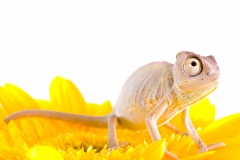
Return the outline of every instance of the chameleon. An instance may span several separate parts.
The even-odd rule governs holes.
[[[29,117],[34,116],[51,118],[74,122],[78,122],[84,125],[95,127],[108,127],[108,145],[110,150],[114,149],[120,146],[117,136],[116,128],[119,126],[135,131],[147,129],[153,142],[161,139],[158,127],[168,123],[174,116],[180,112],[182,112],[182,121],[187,130],[187,134],[191,137],[196,144],[199,150],[199,153],[208,151],[208,150],[223,146],[226,144],[219,142],[215,143],[208,146],[203,142],[193,125],[189,116],[189,107],[193,104],[203,99],[215,90],[219,84],[220,72],[218,65],[215,59],[212,55],[206,56],[202,56],[193,52],[186,51],[182,51],[176,54],[176,61],[174,64],[164,61],[158,61],[149,63],[144,65],[131,74],[125,83],[115,104],[111,113],[104,116],[91,116],[46,110],[38,110],[34,109],[18,111],[5,118],[5,122],[7,123],[12,120],[22,117]],[[170,152],[166,149],[165,154],[174,159],[178,159],[177,155]]]

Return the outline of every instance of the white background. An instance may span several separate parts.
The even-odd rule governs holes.
[[[221,70],[222,76],[219,87],[210,97],[211,101],[217,106],[217,118],[240,111],[239,102],[240,81],[239,77],[240,27],[240,7],[237,1],[185,1],[170,1],[165,2],[153,1],[136,1],[124,0],[118,1],[110,0],[90,1],[53,1],[49,0],[33,1],[0,1],[0,85],[7,83],[14,83],[26,91],[35,98],[48,99],[49,84],[54,77],[58,75],[73,81],[81,91],[87,101],[101,103],[108,99],[114,104],[124,82],[133,71],[142,65],[150,62],[162,60],[174,63],[176,54],[183,50],[193,51],[202,55],[214,55],[218,62]]]

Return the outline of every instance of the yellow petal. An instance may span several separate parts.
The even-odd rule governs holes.
[[[82,114],[86,113],[86,103],[82,95],[76,86],[69,80],[62,78],[58,76],[52,82],[50,86],[50,103],[54,110],[56,110],[64,112],[77,113]]]
[[[7,127],[8,127],[9,134],[8,132],[9,135],[7,135],[11,138],[9,138],[9,142],[11,141],[12,144],[14,142],[15,145],[21,145],[22,147],[27,145],[22,138],[22,131],[18,129],[14,122],[12,121],[10,122],[9,123]]]
[[[213,155],[205,159],[208,160],[239,160],[240,158],[240,137],[231,137],[227,139],[225,139],[223,140],[226,145],[225,147],[221,147],[216,149],[216,154]]]
[[[204,153],[198,154],[191,156],[180,159],[182,160],[206,160],[206,158],[207,158],[214,154],[216,152],[214,151],[208,151],[210,152],[206,152]]]
[[[7,114],[10,114],[17,111],[27,109],[37,109],[39,108],[37,104],[33,98],[20,88],[14,85],[10,84],[6,84],[4,87],[0,87],[0,101],[4,110]]]
[[[64,159],[60,153],[60,152],[55,149],[55,148],[48,146],[44,146],[39,145],[35,146],[28,150],[27,155],[27,157],[31,160],[64,160]]]
[[[216,142],[224,138],[240,136],[240,114],[234,114],[220,119],[215,121],[202,129],[202,130],[199,131],[199,133],[204,141],[212,142],[214,141]]]
[[[156,141],[152,143],[143,151],[143,155],[141,156],[145,159],[143,160],[161,160],[163,158],[165,149],[166,141],[166,139],[162,139],[157,141]]]
[[[51,109],[50,105],[51,106],[49,101],[45,100],[43,100],[37,99],[36,101],[38,105],[41,109],[50,110]]]
[[[190,117],[195,127],[201,127],[205,126],[214,121],[215,116],[216,112],[216,109],[214,105],[210,103],[210,100],[206,98],[196,104],[190,107]]]
[[[104,103],[100,105],[98,104],[91,103],[87,103],[87,107],[86,114],[89,115],[95,116],[106,115],[112,112],[112,106],[110,102],[111,101],[105,101]]]
[[[2,107],[0,103],[0,129],[4,127],[6,124],[4,121],[4,118],[8,116],[6,115],[8,115]]]

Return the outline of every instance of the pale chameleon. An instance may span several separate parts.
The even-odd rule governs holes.
[[[33,116],[46,117],[81,123],[85,125],[97,127],[108,127],[108,140],[109,148],[112,149],[119,147],[117,136],[116,128],[118,125],[131,130],[140,130],[147,129],[153,141],[161,139],[160,134],[157,127],[166,124],[179,112],[183,111],[183,122],[188,132],[188,133],[199,148],[199,152],[204,152],[217,147],[224,146],[224,143],[217,143],[207,146],[201,139],[193,125],[188,115],[190,105],[194,104],[208,95],[216,89],[218,85],[220,74],[219,68],[214,57],[212,56],[201,56],[192,52],[183,51],[177,54],[175,65],[167,62],[153,62],[141,67],[130,76],[123,87],[121,92],[112,112],[105,116],[90,116],[45,110],[25,110],[14,113],[8,116],[4,121],[8,122],[20,117]],[[165,153],[175,159],[178,157],[166,149]]]

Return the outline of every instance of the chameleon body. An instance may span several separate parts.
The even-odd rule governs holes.
[[[36,116],[60,119],[68,121],[78,122],[87,125],[97,127],[108,127],[108,141],[110,148],[115,148],[119,146],[117,138],[116,128],[118,125],[133,130],[139,130],[148,129],[150,135],[153,141],[161,139],[160,134],[158,130],[158,126],[167,124],[169,120],[179,112],[183,111],[183,122],[189,134],[197,145],[200,153],[216,147],[223,146],[225,145],[222,143],[218,143],[208,146],[202,141],[188,116],[189,105],[193,104],[207,96],[217,88],[220,75],[219,68],[214,57],[212,56],[201,56],[192,52],[185,51],[177,53],[175,65],[167,62],[153,62],[141,67],[130,76],[124,85],[114,108],[113,112],[108,115],[96,117],[52,111],[44,110],[25,110],[14,113],[5,119],[6,123],[17,118],[27,116]],[[175,159],[178,157],[167,151],[165,153]]]

